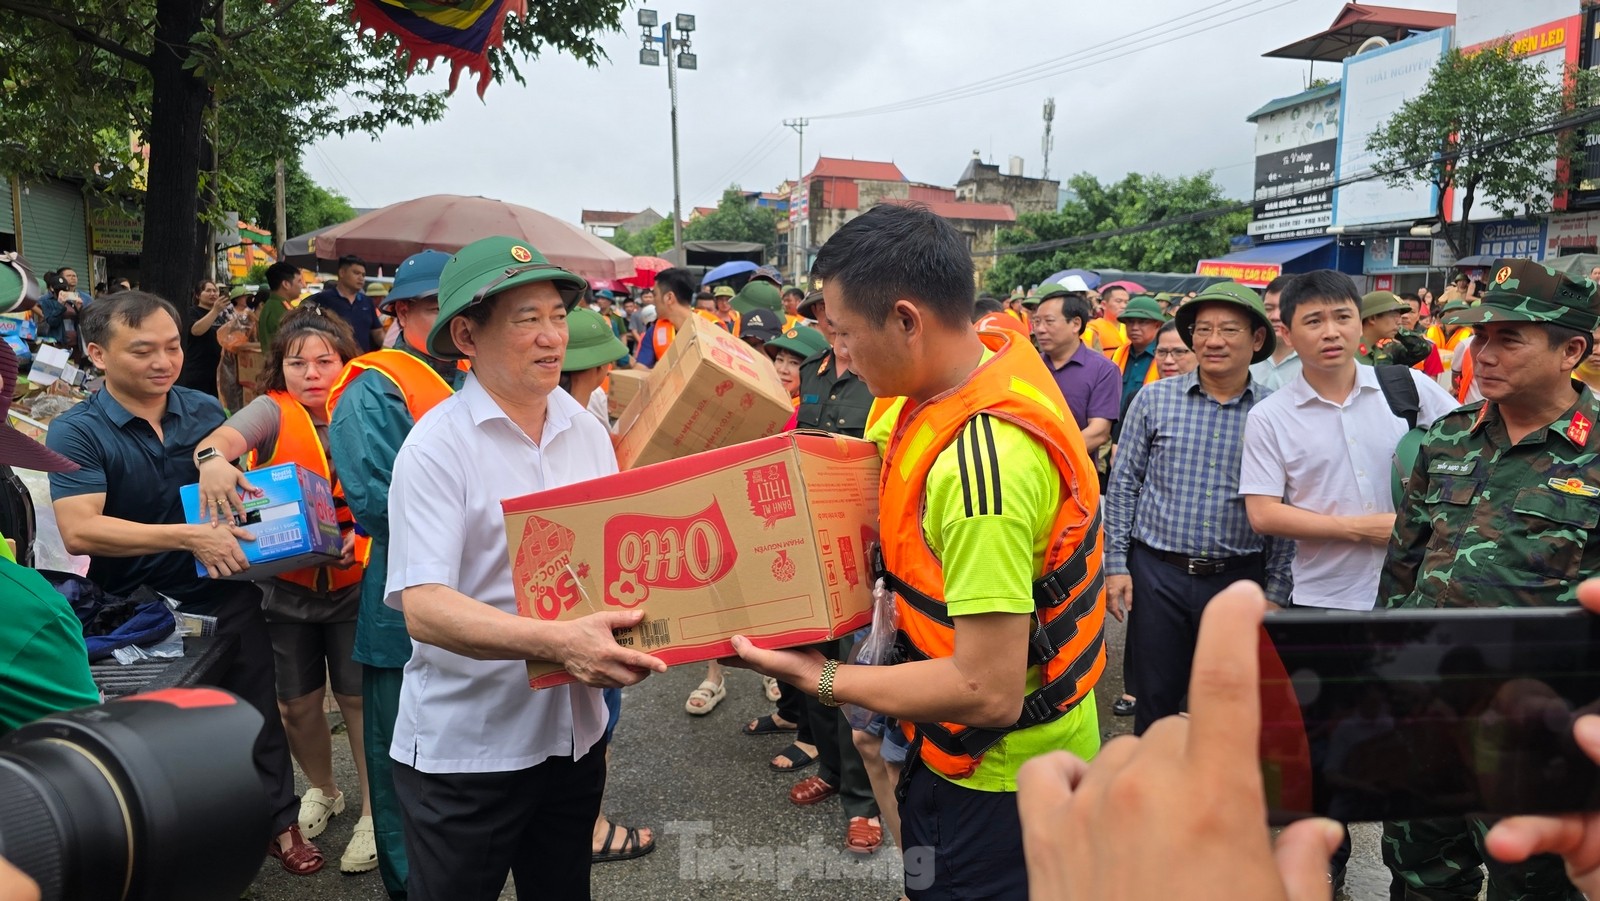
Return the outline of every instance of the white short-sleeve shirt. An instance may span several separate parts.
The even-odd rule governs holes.
[[[389,499],[391,531],[385,603],[400,610],[403,589],[439,583],[513,615],[516,607],[501,500],[617,472],[614,449],[605,428],[564,390],[552,392],[542,436],[535,445],[471,375],[459,392],[433,409],[413,428],[397,456]],[[503,772],[529,768],[552,756],[581,757],[601,739],[608,716],[599,690],[577,685],[532,691],[523,661],[480,661],[413,640],[390,751],[392,758],[427,773]]]
[[[1384,397],[1374,366],[1357,365],[1356,387],[1341,405],[1318,396],[1301,374],[1252,409],[1247,419],[1239,493],[1279,498],[1291,506],[1319,514],[1349,516],[1395,512],[1391,492],[1391,471],[1396,447],[1408,428],[1405,421],[1395,416]],[[1295,542],[1293,603],[1297,605],[1358,610],[1373,609],[1386,548],[1363,543],[1303,540]],[[1458,406],[1448,393],[1421,372],[1410,370],[1420,398],[1419,425],[1425,427]]]

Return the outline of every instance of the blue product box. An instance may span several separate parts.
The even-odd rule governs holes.
[[[255,541],[240,542],[250,566],[243,572],[226,578],[237,580],[257,580],[301,568],[336,563],[342,558],[342,540],[330,485],[326,479],[296,464],[288,463],[249,471],[247,477],[256,490],[253,496],[244,499],[248,517],[243,527],[255,535]],[[198,483],[180,488],[186,520],[193,524],[202,522]],[[206,568],[197,561],[198,575],[206,576]]]

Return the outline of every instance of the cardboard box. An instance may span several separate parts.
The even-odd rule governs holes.
[[[649,371],[641,369],[616,369],[609,374],[608,404],[614,416],[624,412],[641,391],[645,382],[649,376]]]
[[[240,542],[250,566],[243,572],[226,578],[237,580],[255,580],[306,567],[338,563],[342,558],[342,540],[330,485],[326,479],[296,464],[290,463],[253,470],[246,474],[257,492],[244,500],[249,520],[242,526],[254,534],[256,541]],[[198,484],[190,484],[180,489],[186,520],[191,523],[201,522]],[[198,575],[206,576],[206,568],[196,561]]]
[[[602,610],[644,609],[643,622],[618,634],[618,641],[677,665],[732,655],[731,636],[742,633],[766,648],[790,647],[838,638],[871,623],[871,588],[866,548],[877,539],[878,454],[873,443],[818,433],[794,432],[502,502],[520,614],[547,620],[575,619]],[[554,662],[529,662],[530,686],[542,688],[574,681]]]
[[[236,354],[237,362],[237,379],[242,391],[243,401],[247,404],[265,392],[264,353],[260,352],[241,351]]]
[[[765,354],[696,315],[677,334],[663,360],[651,371],[640,392],[619,418],[617,455],[620,468],[625,470],[675,459],[780,433],[795,410],[772,364]]]

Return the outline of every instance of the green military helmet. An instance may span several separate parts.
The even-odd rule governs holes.
[[[1576,279],[1535,261],[1519,259],[1500,259],[1493,266],[1494,276],[1478,306],[1448,314],[1447,324],[1472,324],[1496,322],[1536,322],[1556,324],[1589,334],[1600,326],[1600,309],[1597,305],[1596,284],[1586,278]]]
[[[765,279],[752,279],[733,297],[730,307],[744,316],[758,309],[765,309],[783,315],[781,293],[777,285]]]
[[[428,353],[438,359],[457,360],[464,358],[451,336],[450,322],[470,307],[508,289],[539,282],[552,282],[560,293],[567,310],[572,309],[587,288],[587,283],[575,274],[551,263],[527,240],[506,236],[495,236],[475,241],[459,250],[442,269],[439,280],[440,313],[428,335]]]
[[[1444,318],[1450,314],[1456,312],[1470,309],[1472,305],[1465,301],[1461,300],[1452,300],[1444,303],[1437,311],[1435,315],[1443,322]],[[1454,325],[1459,323],[1452,322],[1448,322],[1444,324]]]
[[[568,313],[567,324],[569,337],[566,352],[563,358],[562,369],[563,373],[589,370],[607,363],[614,363],[627,355],[627,349],[623,342],[615,337],[611,327],[600,314],[583,307],[576,307]]]
[[[712,290],[713,298],[733,298],[737,293],[733,287],[729,285],[720,285]]]
[[[778,337],[766,342],[763,348],[770,357],[775,357],[778,350],[786,350],[799,356],[804,360],[825,352],[831,348],[821,331],[807,326],[795,326],[786,330]]]
[[[1124,310],[1118,317],[1119,321],[1133,320],[1145,320],[1165,323],[1169,318],[1161,309],[1159,302],[1153,296],[1143,294],[1135,296],[1129,300]]]
[[[1243,308],[1255,322],[1254,328],[1265,328],[1265,339],[1261,348],[1253,354],[1251,363],[1259,362],[1271,356],[1276,347],[1274,332],[1260,297],[1254,290],[1234,282],[1221,282],[1207,287],[1178,309],[1174,317],[1178,325],[1178,330],[1186,345],[1193,349],[1193,327],[1201,306],[1207,303],[1224,303]]]
[[[1360,315],[1362,320],[1392,312],[1406,313],[1410,311],[1409,305],[1392,292],[1385,290],[1377,290],[1363,296],[1360,311]]]

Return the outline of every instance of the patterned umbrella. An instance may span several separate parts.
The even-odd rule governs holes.
[[[360,30],[370,29],[380,36],[392,35],[398,40],[413,69],[420,60],[432,61],[442,57],[450,60],[452,68],[449,89],[453,93],[463,68],[478,73],[478,95],[483,96],[492,77],[487,57],[488,51],[502,43],[505,16],[512,13],[526,15],[526,0],[354,0],[353,16]]]

